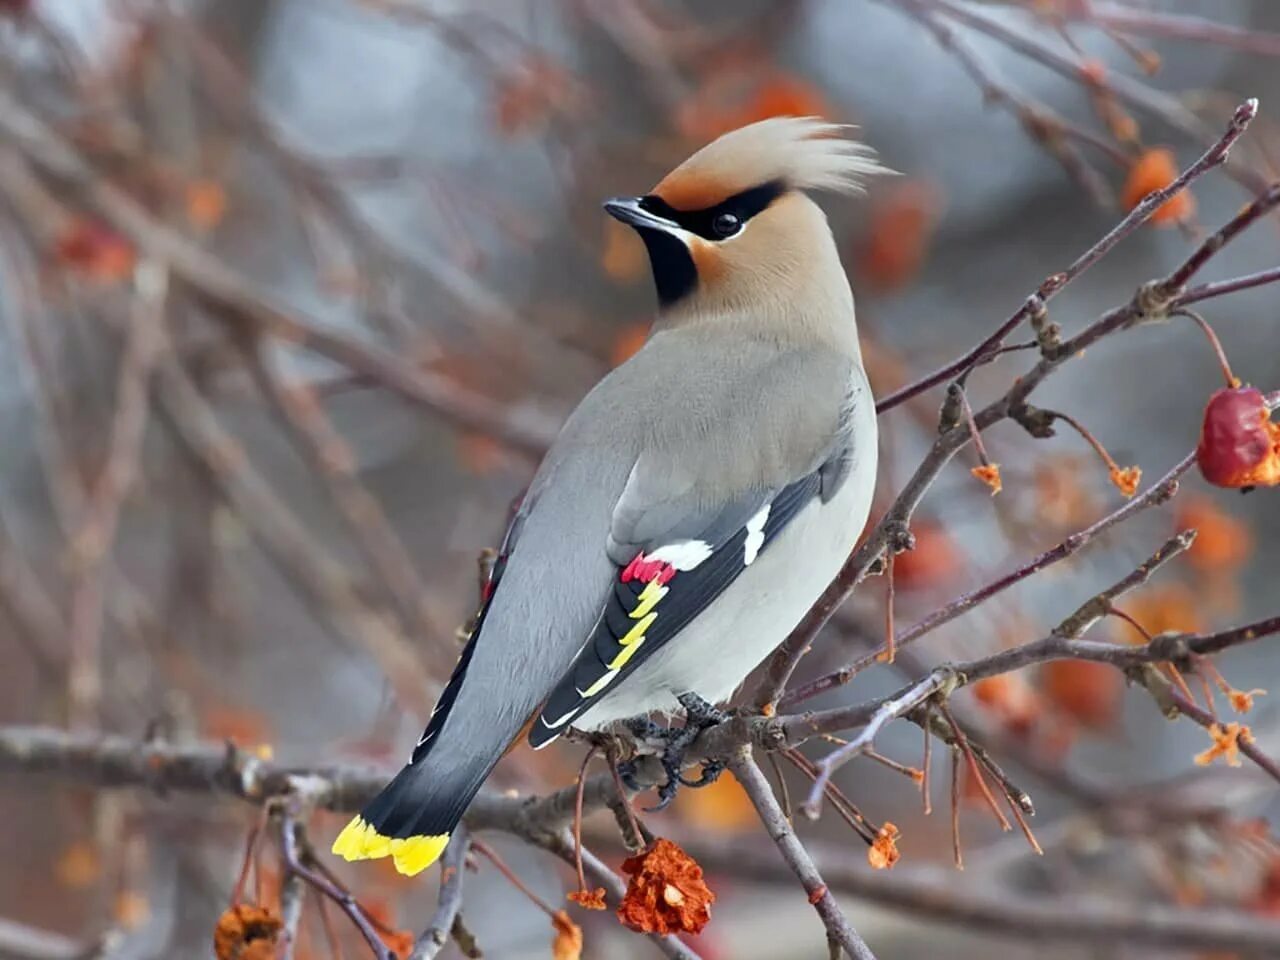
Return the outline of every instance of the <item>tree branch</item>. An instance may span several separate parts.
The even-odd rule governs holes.
[[[873,953],[842,913],[804,846],[799,840],[777,801],[766,777],[752,758],[749,749],[745,748],[730,761],[730,768],[754,805],[769,836],[777,846],[787,864],[800,880],[828,933],[829,939],[837,943],[855,960],[876,960]]]

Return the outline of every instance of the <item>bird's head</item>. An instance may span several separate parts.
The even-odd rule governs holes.
[[[692,155],[643,196],[613,198],[604,204],[606,212],[637,230],[648,249],[662,313],[671,320],[722,315],[789,303],[803,309],[805,296],[831,306],[830,300],[850,297],[826,218],[805,190],[860,191],[863,177],[885,171],[869,148],[842,135],[848,128],[811,118],[773,118],[729,132]]]

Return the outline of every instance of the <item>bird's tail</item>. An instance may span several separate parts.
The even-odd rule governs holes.
[[[471,759],[447,764],[433,763],[434,756],[429,754],[404,767],[372,801],[346,825],[333,844],[331,851],[349,861],[392,857],[397,871],[408,876],[416,875],[436,861],[447,845],[450,835],[493,765],[486,760]]]

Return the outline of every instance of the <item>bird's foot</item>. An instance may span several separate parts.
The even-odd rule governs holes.
[[[671,728],[661,725],[646,716],[638,716],[621,721],[619,726],[628,733],[636,745],[650,747],[656,744],[656,752],[664,751],[673,733]],[[643,753],[617,765],[616,770],[622,782],[628,789],[638,792],[644,789],[638,778],[638,766],[642,758],[651,754]]]
[[[637,742],[644,743],[650,741],[666,741],[670,735],[670,729],[656,722],[647,716],[639,716],[622,721],[621,725]]]
[[[686,712],[687,725],[696,725],[700,730],[724,722],[730,718],[730,714],[710,703],[696,694],[690,692],[681,694],[676,698]]]
[[[692,788],[701,788],[710,785],[716,781],[726,768],[724,761],[715,760],[702,764],[698,779],[694,780],[684,777],[682,773],[678,778],[681,785]]]
[[[725,767],[721,762],[710,762],[703,765],[701,775],[695,780],[684,778],[683,771],[686,752],[704,730],[727,720],[730,716],[694,693],[684,693],[677,697],[686,714],[686,724],[671,731],[661,760],[667,780],[658,790],[658,802],[654,807],[647,808],[647,812],[657,812],[666,808],[674,799],[681,785],[697,788],[708,785],[716,780]]]

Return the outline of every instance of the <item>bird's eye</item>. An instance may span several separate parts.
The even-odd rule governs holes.
[[[742,222],[737,215],[730,213],[720,213],[714,220],[712,226],[714,231],[719,237],[724,238],[730,237],[740,231],[742,227]]]

